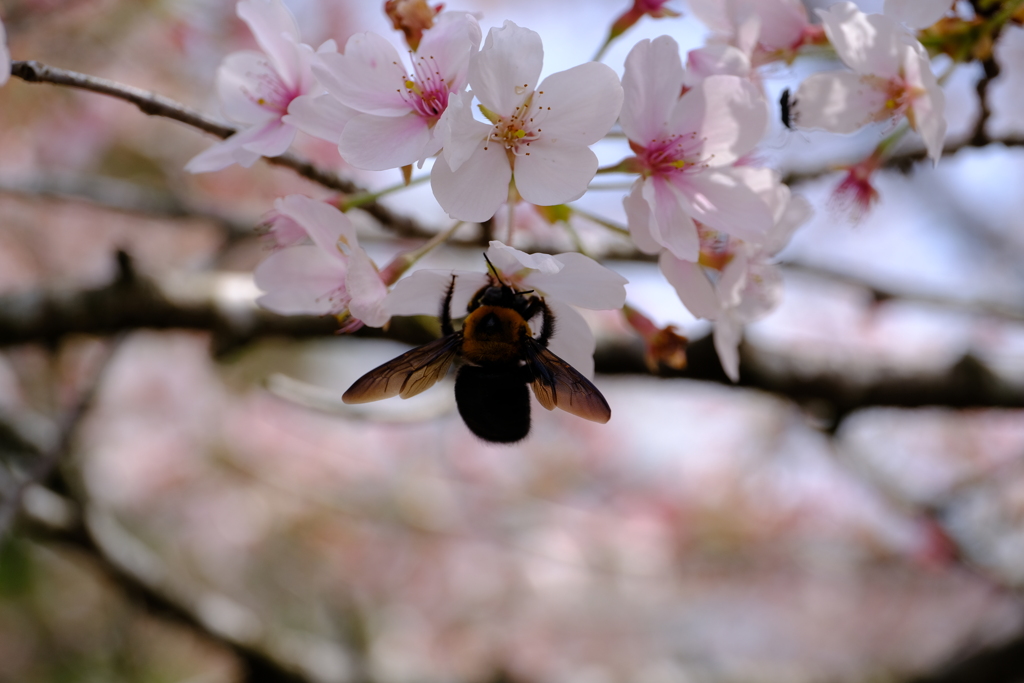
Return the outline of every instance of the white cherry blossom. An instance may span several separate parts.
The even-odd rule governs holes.
[[[810,23],[804,3],[800,0],[689,0],[692,12],[713,31],[713,43],[725,43],[740,49],[757,65],[793,52],[807,42],[817,42],[821,30]]]
[[[396,48],[384,38],[374,33],[357,33],[348,40],[343,54],[325,52],[313,69],[330,94],[294,116],[295,125],[319,137],[338,143],[341,156],[355,167],[370,170],[385,170],[424,161],[441,150],[442,138],[438,123],[448,104],[450,95],[465,90],[471,54],[479,47],[481,31],[475,18],[464,12],[448,12],[438,16],[434,26],[424,31],[417,51],[410,54],[413,73],[407,73]],[[338,120],[335,128],[325,125],[333,115],[325,107],[341,108],[333,116]]]
[[[283,315],[302,314],[351,314],[351,319],[344,329],[350,331],[364,324],[375,327],[383,326],[390,317],[382,304],[388,291],[372,261],[359,245],[354,227],[348,217],[332,205],[300,195],[290,195],[275,202],[276,220],[285,221],[293,230],[296,226],[306,232],[311,243],[287,246],[271,253],[255,270],[255,283],[265,293],[256,302],[264,308]]]
[[[301,43],[295,19],[280,0],[243,0],[237,4],[237,14],[249,27],[263,52],[249,51],[236,52],[226,57],[217,71],[217,91],[226,118],[245,125],[240,131],[196,156],[186,166],[186,170],[193,173],[217,171],[236,163],[248,168],[262,156],[278,156],[286,151],[294,139],[296,128],[284,120],[294,104],[307,96],[317,95],[322,91],[311,71],[314,53],[311,47]],[[334,41],[328,41],[319,48],[322,53],[337,50]]]
[[[852,71],[834,71],[815,74],[804,80],[793,99],[792,118],[795,125],[805,128],[817,128],[839,133],[852,132],[871,122],[898,120],[905,116],[912,127],[921,134],[930,157],[936,162],[941,155],[946,129],[944,94],[931,69],[930,60],[923,46],[899,23],[884,15],[862,13],[852,2],[843,2],[832,6],[828,11],[819,11],[828,37],[839,57]]]
[[[594,369],[593,353],[597,344],[588,324],[575,307],[597,310],[620,309],[624,304],[626,279],[586,256],[573,252],[554,255],[542,254],[529,254],[492,240],[487,253],[488,257],[500,274],[503,281],[521,291],[532,290],[544,299],[556,317],[555,333],[548,346],[553,352],[586,376],[592,377]],[[454,317],[463,317],[471,297],[491,281],[485,271],[435,270],[422,269],[397,282],[385,302],[390,315],[438,314],[441,301],[454,273],[456,282],[451,309]]]
[[[729,75],[711,75],[680,96],[685,76],[676,42],[666,35],[653,40],[640,41],[627,56],[623,85],[626,95],[619,122],[637,156],[629,163],[641,175],[624,201],[631,233],[638,247],[652,254],[666,248],[679,259],[695,261],[700,248],[695,219],[712,228],[747,238],[757,238],[771,227],[771,216],[765,203],[748,187],[723,170],[753,149],[767,128],[767,106],[757,87],[743,78]]]
[[[543,206],[559,204],[581,197],[596,172],[599,160],[588,147],[602,138],[616,121],[622,102],[622,88],[613,69],[594,61],[551,75],[538,85],[544,54],[539,34],[507,20],[501,29],[491,29],[482,50],[471,60],[469,75],[471,93],[453,95],[440,124],[444,132],[443,154],[435,161],[430,180],[437,201],[450,216],[459,220],[482,221],[491,218],[508,196],[510,181],[514,178],[516,189],[524,201]],[[474,95],[489,122],[474,119],[471,108]]]

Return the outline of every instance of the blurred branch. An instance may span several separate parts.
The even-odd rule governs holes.
[[[35,61],[13,61],[11,74],[29,83],[48,83],[86,90],[120,99],[133,104],[146,114],[172,119],[211,134],[222,139],[232,136],[236,130],[164,96],[110,80],[49,66]],[[367,191],[357,185],[290,153],[275,157],[263,157],[268,163],[289,168],[305,178],[346,195],[357,195]],[[400,216],[376,202],[371,202],[359,207],[379,221],[387,228],[403,236],[429,237],[433,233],[409,218]]]
[[[979,114],[970,141],[973,146],[982,146],[989,143],[985,132],[986,123],[992,114],[988,100],[988,90],[990,83],[1000,74],[1000,67],[994,56],[990,56],[981,62],[984,73],[976,85],[979,104]]]

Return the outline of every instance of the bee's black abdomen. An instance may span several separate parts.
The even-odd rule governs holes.
[[[530,399],[528,387],[521,373],[514,368],[510,369],[503,368],[491,369],[466,364],[459,370],[455,385],[455,397],[460,414],[469,429],[482,440],[498,443],[513,443],[524,439],[530,431]]]

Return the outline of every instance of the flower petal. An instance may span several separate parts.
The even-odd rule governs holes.
[[[701,159],[710,166],[721,166],[730,164],[753,149],[763,136],[768,126],[768,111],[767,104],[757,86],[743,78],[727,75],[711,75],[680,98],[668,123],[668,131],[682,136],[696,132],[696,137],[703,140]]]
[[[451,305],[452,316],[456,319],[465,315],[470,300],[475,293],[490,282],[487,275],[478,271],[420,269],[401,279],[395,284],[386,299],[385,306],[390,315],[438,315],[447,289],[453,276],[457,277]]]
[[[435,198],[443,209],[454,219],[478,222],[491,218],[508,196],[508,189],[512,174],[503,145],[491,145],[487,148],[482,140],[476,151],[455,171],[451,170],[443,155],[436,158],[431,173],[431,185]]]
[[[854,71],[862,75],[876,75],[887,79],[898,75],[900,65],[900,46],[905,43],[906,30],[892,19],[880,14],[865,14],[853,3],[848,1],[834,4],[827,10],[817,10],[824,26],[827,37],[841,60]]]
[[[714,229],[723,231],[742,238],[756,241],[762,238],[773,225],[773,216],[768,206],[752,189],[727,173],[714,171],[690,175],[686,184],[678,187],[680,200],[685,203],[687,212],[695,219]]]
[[[742,337],[742,325],[727,314],[715,322],[714,331],[714,345],[723,369],[732,382],[739,382],[739,347]]]
[[[306,231],[316,246],[334,259],[344,261],[345,259],[339,248],[339,242],[342,241],[354,250],[358,245],[355,228],[348,217],[337,208],[322,201],[317,201],[298,193],[275,200],[274,208],[280,214],[293,220]]]
[[[638,179],[634,184],[630,192],[623,200],[623,204],[627,217],[627,221],[631,236],[638,249],[645,253],[653,255],[660,253],[663,247],[653,236],[652,227],[653,216],[649,205],[643,194],[643,179]]]
[[[216,83],[218,97],[224,115],[231,120],[248,124],[259,124],[278,116],[278,112],[259,103],[267,84],[280,83],[280,79],[265,55],[252,51],[234,52],[226,57],[217,70]]]
[[[350,251],[345,284],[350,300],[348,308],[351,315],[370,327],[381,327],[389,320],[390,316],[384,303],[388,291],[373,263],[362,248],[356,247]]]
[[[623,89],[615,72],[606,65],[595,62],[590,62],[550,75],[540,84],[531,104],[530,115],[535,126],[541,127],[545,138],[560,142],[591,145],[604,137],[618,118],[623,101]]]
[[[524,268],[537,271],[543,274],[553,275],[561,271],[565,265],[559,259],[544,253],[529,254],[504,244],[496,239],[489,242],[487,256],[496,269],[503,273],[513,275]]]
[[[598,168],[598,157],[586,146],[542,138],[532,143],[527,154],[516,156],[514,173],[517,190],[525,201],[541,206],[555,205],[579,199],[586,191]]]
[[[313,71],[323,86],[343,104],[361,112],[385,116],[400,116],[411,110],[403,97],[407,75],[396,49],[391,43],[377,34],[367,32],[352,35],[346,43],[344,54],[329,52],[317,54],[312,66]]]
[[[413,164],[437,153],[441,147],[441,141],[435,136],[426,119],[414,112],[401,116],[378,116],[370,114],[359,114],[347,124],[340,140],[339,151],[343,159],[355,167],[366,170],[381,171]]]
[[[345,307],[329,296],[343,287],[347,268],[343,262],[330,258],[323,250],[311,245],[298,245],[272,252],[254,271],[255,285],[267,293],[257,299],[257,303],[265,309],[284,315],[307,314],[317,315],[341,311]]]
[[[699,253],[699,239],[696,226],[687,210],[688,202],[683,200],[682,193],[663,178],[653,177],[643,182],[642,194],[650,208],[653,219],[650,224],[653,239],[680,259],[697,260]]]
[[[11,74],[11,57],[7,43],[6,32],[2,21],[0,21],[0,86],[4,85],[8,80]]]
[[[270,58],[276,70],[287,82],[290,87],[297,87],[300,82],[300,64],[296,49],[300,41],[298,26],[293,16],[281,0],[241,0],[236,7],[237,15],[248,25],[259,46]]]
[[[470,86],[483,106],[502,116],[509,116],[535,91],[543,61],[543,47],[540,35],[529,29],[522,28],[507,19],[501,28],[491,28],[482,50],[474,56],[470,64],[469,79]]]
[[[281,118],[283,122],[315,137],[338,144],[347,122],[360,113],[340,103],[333,95],[324,94],[316,97],[308,95],[301,96],[293,100],[289,106],[287,115]]]
[[[915,95],[911,101],[908,116],[913,127],[921,134],[930,158],[937,164],[942,154],[947,125],[945,114],[945,95],[933,73],[926,53],[922,50],[909,50],[906,57],[904,71],[909,84],[919,84],[924,93]]]
[[[441,131],[444,156],[450,168],[457,171],[466,160],[475,153],[490,133],[491,125],[474,119],[471,109],[473,94],[468,93],[450,94],[448,106],[436,126]]]
[[[679,259],[664,251],[659,260],[659,265],[668,282],[673,286],[682,302],[695,317],[713,320],[717,319],[722,312],[715,289],[702,268],[696,263]]]
[[[243,148],[248,151],[256,153],[261,156],[274,157],[283,154],[290,146],[294,139],[296,132],[295,128],[284,123],[278,119],[274,119],[256,130],[254,134],[244,141]]]
[[[589,325],[580,313],[571,306],[557,299],[545,300],[555,317],[555,332],[549,343],[549,349],[555,354],[585,376],[591,379],[594,377],[594,362],[593,355],[596,348],[596,341]]]
[[[632,48],[626,59],[622,85],[625,94],[620,116],[620,123],[624,132],[629,139],[645,146],[662,137],[671,114],[679,98],[684,79],[684,73],[677,43],[671,37],[661,36],[652,41],[646,39],[639,42]]]
[[[792,102],[792,122],[798,127],[810,129],[821,129],[837,133],[850,133],[877,119],[884,112],[887,99],[886,93],[875,88],[856,73],[848,71],[814,73],[802,82]]]
[[[931,26],[941,19],[951,8],[953,4],[952,0],[885,0],[883,11],[885,15],[914,29],[923,29]]]
[[[222,141],[213,145],[191,159],[185,166],[185,170],[190,173],[201,173],[218,171],[237,163],[242,166],[248,168],[260,158],[260,153],[249,151],[244,146],[250,141],[258,138],[262,131],[263,126],[255,126],[246,130],[241,131]]]
[[[580,253],[570,252],[557,255],[553,257],[563,265],[562,269],[556,273],[547,273],[540,271],[529,273],[523,280],[523,284],[570,304],[584,308],[599,310],[611,310],[620,308],[625,304],[627,279],[590,258]]]
[[[444,80],[453,91],[461,91],[468,81],[468,74],[471,57],[478,50],[482,36],[480,27],[475,17],[465,12],[442,12],[437,18],[433,27],[425,31],[416,54],[418,59],[426,59],[431,71]]]

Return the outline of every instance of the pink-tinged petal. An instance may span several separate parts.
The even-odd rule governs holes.
[[[298,87],[300,79],[300,65],[296,50],[300,40],[298,26],[293,16],[280,0],[241,0],[236,7],[237,14],[249,27],[261,49],[269,56],[277,71],[291,87]]]
[[[251,50],[229,54],[218,68],[216,81],[218,95],[224,115],[231,120],[252,125],[262,123],[272,118],[279,116],[279,112],[269,100],[271,96],[267,86],[280,83],[280,79],[265,55]]]
[[[512,174],[504,148],[500,145],[491,145],[486,150],[482,141],[475,153],[455,171],[451,170],[443,156],[438,156],[431,171],[431,184],[434,195],[441,207],[454,219],[467,221],[478,222],[491,218],[508,197],[508,189]]]
[[[904,44],[906,30],[890,18],[879,14],[866,15],[852,3],[847,1],[834,4],[827,10],[818,10],[828,38],[840,59],[850,68],[861,75],[876,75],[887,79],[898,75],[900,64],[900,46]]]
[[[528,286],[567,303],[584,308],[599,310],[609,310],[621,308],[625,303],[627,279],[581,253],[570,252],[557,255],[553,257],[562,263],[563,267],[558,273],[532,272],[524,278],[523,283]]]
[[[312,67],[314,73],[322,85],[343,104],[361,112],[385,116],[398,116],[407,113],[412,108],[403,97],[407,75],[396,49],[392,44],[382,37],[373,33],[357,33],[350,37],[346,44],[344,54],[332,53],[318,53]]]
[[[596,348],[596,341],[589,325],[580,313],[571,306],[557,299],[550,299],[545,301],[554,313],[556,323],[554,335],[549,343],[549,349],[556,355],[561,358],[582,374],[590,379],[594,378],[594,362],[593,355]]]
[[[620,116],[620,125],[628,138],[644,146],[663,137],[670,116],[679,98],[684,79],[684,73],[677,43],[669,36],[662,36],[652,41],[645,39],[636,44],[627,56],[622,83],[624,98]]]
[[[714,287],[701,266],[694,262],[678,259],[668,252],[664,252],[659,260],[660,267],[668,282],[672,285],[681,301],[695,317],[713,320],[717,319],[722,312]]]
[[[797,195],[790,198],[781,216],[763,241],[762,248],[765,254],[772,256],[778,253],[788,244],[793,233],[796,229],[808,221],[813,214],[813,208],[809,201],[801,196]]]
[[[710,166],[719,166],[730,164],[753,149],[763,136],[768,125],[768,107],[759,89],[748,80],[731,75],[714,75],[707,78],[680,99],[668,124],[668,130],[680,135],[696,132],[698,138],[703,140],[701,159]]]
[[[722,271],[715,288],[720,306],[724,309],[732,309],[739,306],[744,287],[747,283],[748,268],[749,260],[745,252],[741,251],[735,255]]]
[[[548,254],[541,253],[529,254],[504,244],[496,239],[489,242],[487,256],[496,269],[503,273],[514,274],[525,268],[549,275],[557,274],[563,269],[564,265],[560,260]]]
[[[721,0],[689,0],[689,6],[693,14],[710,29],[715,33],[723,35],[730,35],[734,28],[732,12],[734,6]]]
[[[715,322],[714,331],[714,345],[723,369],[732,382],[739,382],[739,347],[742,337],[742,325],[727,314]]]
[[[256,130],[255,134],[243,144],[244,149],[262,156],[274,157],[284,153],[290,146],[294,139],[296,132],[295,128],[286,124],[279,120],[272,120]]]
[[[804,30],[809,24],[806,8],[801,0],[758,0],[758,15],[761,21],[760,31],[758,41],[766,48],[770,50],[781,50],[790,48],[801,39]]]
[[[273,252],[255,269],[254,276],[257,287],[267,293],[257,299],[257,303],[264,308],[283,315],[308,314],[316,315],[339,312],[344,309],[344,304],[336,297],[344,285],[346,270],[344,262],[333,259],[317,246],[300,245],[286,248]]]
[[[699,253],[699,239],[696,226],[692,218],[686,210],[686,205],[680,192],[663,178],[651,178],[644,182],[641,192],[651,211],[654,219],[650,224],[653,239],[680,259],[697,260]]]
[[[448,106],[435,127],[441,131],[444,156],[450,168],[456,171],[478,150],[491,131],[492,126],[473,118],[471,107],[473,97],[471,93],[453,94],[449,98]]]
[[[781,272],[778,267],[763,261],[757,261],[749,264],[744,286],[740,301],[732,313],[740,322],[747,323],[760,319],[778,307],[782,299],[783,289],[783,282]]]
[[[258,138],[262,130],[261,126],[257,126],[242,131],[208,148],[190,160],[185,166],[185,170],[190,173],[201,173],[219,171],[236,163],[247,168],[256,162],[260,157],[259,153],[250,151],[244,147],[249,142]]]
[[[562,144],[542,138],[528,146],[529,152],[516,157],[514,173],[517,190],[525,201],[541,206],[548,206],[572,201],[584,195],[599,166],[597,156],[586,146],[566,143]]]
[[[439,315],[445,293],[452,280],[452,275],[457,277],[451,305],[452,318],[459,318],[466,314],[469,301],[479,290],[490,282],[487,275],[478,271],[462,271],[421,269],[398,281],[386,298],[385,307],[390,315]]]
[[[282,118],[283,122],[315,137],[338,144],[347,122],[357,116],[358,112],[340,103],[333,95],[325,94],[318,96],[301,96],[293,100],[289,106],[287,115]]]
[[[461,91],[468,81],[468,73],[471,55],[478,50],[482,36],[479,24],[473,16],[464,12],[444,12],[438,16],[433,27],[425,31],[416,53],[419,58],[425,58],[431,71],[436,71],[452,90]]]
[[[303,228],[317,246],[332,258],[341,261],[346,260],[339,248],[339,242],[343,242],[353,249],[358,247],[356,231],[349,218],[337,208],[322,201],[317,201],[298,193],[275,200],[274,207],[278,214],[290,218]]]
[[[733,46],[724,44],[712,44],[702,48],[691,50],[688,54],[686,76],[686,84],[693,87],[709,76],[718,75],[731,75],[743,78],[749,78],[752,68],[750,58],[741,50]]]
[[[388,292],[377,270],[363,249],[356,247],[351,250],[348,262],[348,269],[345,280],[346,289],[350,297],[348,309],[351,315],[370,327],[381,327],[391,318],[383,302]]]
[[[533,118],[533,124],[541,129],[544,137],[560,143],[593,144],[604,137],[618,118],[623,101],[623,89],[615,72],[609,66],[595,62],[589,62],[549,76],[540,84],[532,102],[530,114]]]
[[[397,168],[418,162],[438,152],[442,142],[435,136],[426,119],[413,112],[402,116],[390,117],[361,114],[353,118],[347,125],[341,137],[339,151],[343,159],[356,168],[379,171]]]
[[[930,63],[924,50],[912,50],[905,60],[905,76],[909,84],[920,84],[925,93],[913,97],[908,114],[911,124],[921,134],[930,158],[937,164],[942,154],[947,125],[945,114],[945,97],[942,89],[930,68]]]
[[[508,116],[533,93],[539,79],[543,58],[543,48],[540,36],[534,31],[520,27],[507,19],[501,28],[492,28],[489,32],[483,48],[471,61],[469,72],[470,87],[483,106],[502,116]]]
[[[905,24],[914,29],[922,29],[931,26],[941,19],[951,8],[953,4],[952,0],[885,0],[883,13],[894,20]]]
[[[801,128],[826,130],[837,133],[850,133],[886,115],[887,93],[873,87],[870,81],[866,81],[858,74],[848,71],[814,73],[802,82],[791,104],[793,124]]]
[[[624,198],[623,203],[631,236],[638,249],[647,254],[653,255],[660,253],[663,247],[653,236],[651,224],[653,220],[653,215],[647,201],[643,196],[643,180],[638,179],[634,184],[630,193]]]
[[[0,21],[0,86],[4,85],[9,79],[11,72],[11,56],[7,45],[6,32],[2,21]]]
[[[747,240],[758,241],[768,232],[774,221],[769,207],[754,191],[729,174],[711,171],[687,177],[686,185],[679,185],[679,199],[686,204],[686,211],[695,219],[710,227]]]

